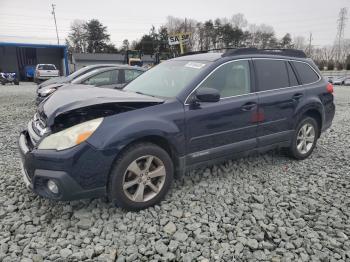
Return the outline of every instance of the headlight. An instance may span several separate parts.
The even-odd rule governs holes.
[[[59,151],[70,148],[81,143],[89,138],[94,132],[102,122],[103,118],[99,118],[97,119],[91,120],[71,127],[57,133],[50,135],[42,140],[44,141],[39,144],[38,149],[55,149]]]
[[[40,95],[44,97],[49,95],[56,91],[56,89],[54,88],[49,88],[51,89],[47,89],[45,90],[40,92]]]

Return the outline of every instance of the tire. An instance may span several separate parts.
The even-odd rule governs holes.
[[[305,159],[310,156],[314,149],[317,143],[317,140],[319,136],[319,127],[317,122],[314,118],[310,117],[303,117],[298,124],[296,128],[293,136],[292,143],[289,149],[289,153],[292,157],[296,159],[301,160]],[[306,131],[306,135],[304,135],[305,133]]]
[[[19,85],[19,81],[17,80],[15,80],[14,83],[15,85]]]
[[[173,162],[167,152],[163,149],[151,143],[139,143],[129,147],[117,158],[110,174],[107,189],[109,200],[117,206],[131,211],[135,211],[147,208],[160,202],[164,197],[172,184],[174,172]],[[147,163],[150,163],[149,168],[147,168]],[[138,192],[143,192],[142,194],[138,194]],[[155,176],[152,178],[149,176]]]

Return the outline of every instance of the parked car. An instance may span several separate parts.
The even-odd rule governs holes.
[[[333,84],[336,85],[344,85],[345,81],[349,79],[350,79],[350,76],[341,76],[343,77],[339,77],[333,80]]]
[[[96,69],[80,76],[71,81],[70,84],[61,83],[53,84],[43,87],[37,90],[37,94],[36,103],[38,105],[45,99],[59,89],[64,88],[73,88],[77,85],[85,85],[85,87],[89,87],[93,86],[103,88],[108,88],[121,89],[128,83],[137,77],[141,74],[146,71],[145,69],[128,66],[119,65],[121,66],[108,67]]]
[[[52,64],[38,64],[36,67],[34,77],[34,82],[36,83],[40,83],[41,81],[60,76],[60,74],[59,70],[57,70],[56,66]]]
[[[95,64],[97,65],[92,65],[86,66],[78,70],[67,76],[63,76],[54,78],[52,78],[43,82],[38,85],[38,89],[52,84],[56,84],[58,83],[60,84],[65,83],[69,83],[78,77],[82,75],[92,71],[96,69],[110,67],[117,66],[114,64]]]
[[[346,78],[348,79],[344,80],[344,85],[350,85],[350,78]]]
[[[45,103],[41,103],[37,112],[19,138],[24,180],[27,186],[38,195],[55,200],[68,200],[106,196],[117,206],[131,210],[143,209],[160,202],[168,191],[175,175],[180,175],[190,168],[256,152],[262,152],[275,148],[287,148],[291,156],[301,160],[310,156],[322,132],[330,127],[335,113],[333,98],[333,86],[324,79],[314,63],[300,50],[260,50],[247,48],[233,50],[223,53],[209,53],[178,57],[164,62],[152,68],[130,83],[122,90],[90,88],[88,93],[80,89],[62,90],[53,94]]]
[[[0,82],[3,86],[4,85],[8,83],[12,83],[16,85],[19,85],[19,81],[16,73],[14,72],[0,72]]]

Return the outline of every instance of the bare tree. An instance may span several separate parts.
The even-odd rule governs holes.
[[[295,36],[293,40],[294,46],[296,49],[305,50],[307,47],[305,37],[301,36]]]
[[[238,28],[242,29],[246,27],[248,24],[247,20],[243,14],[241,13],[236,13],[238,14],[235,14],[231,17],[230,21],[232,26]]]
[[[87,47],[88,45],[87,38],[86,21],[82,20],[74,20],[71,25],[71,31],[66,40],[71,52],[83,53],[87,52]]]

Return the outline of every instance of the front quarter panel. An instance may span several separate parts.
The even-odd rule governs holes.
[[[156,105],[111,116],[105,118],[101,125],[96,131],[88,140],[91,145],[100,150],[106,150],[117,153],[132,142],[148,136],[159,136],[167,140],[173,147],[178,155],[181,156],[185,154],[184,120],[184,105],[177,100],[172,101],[168,101],[163,104]]]

